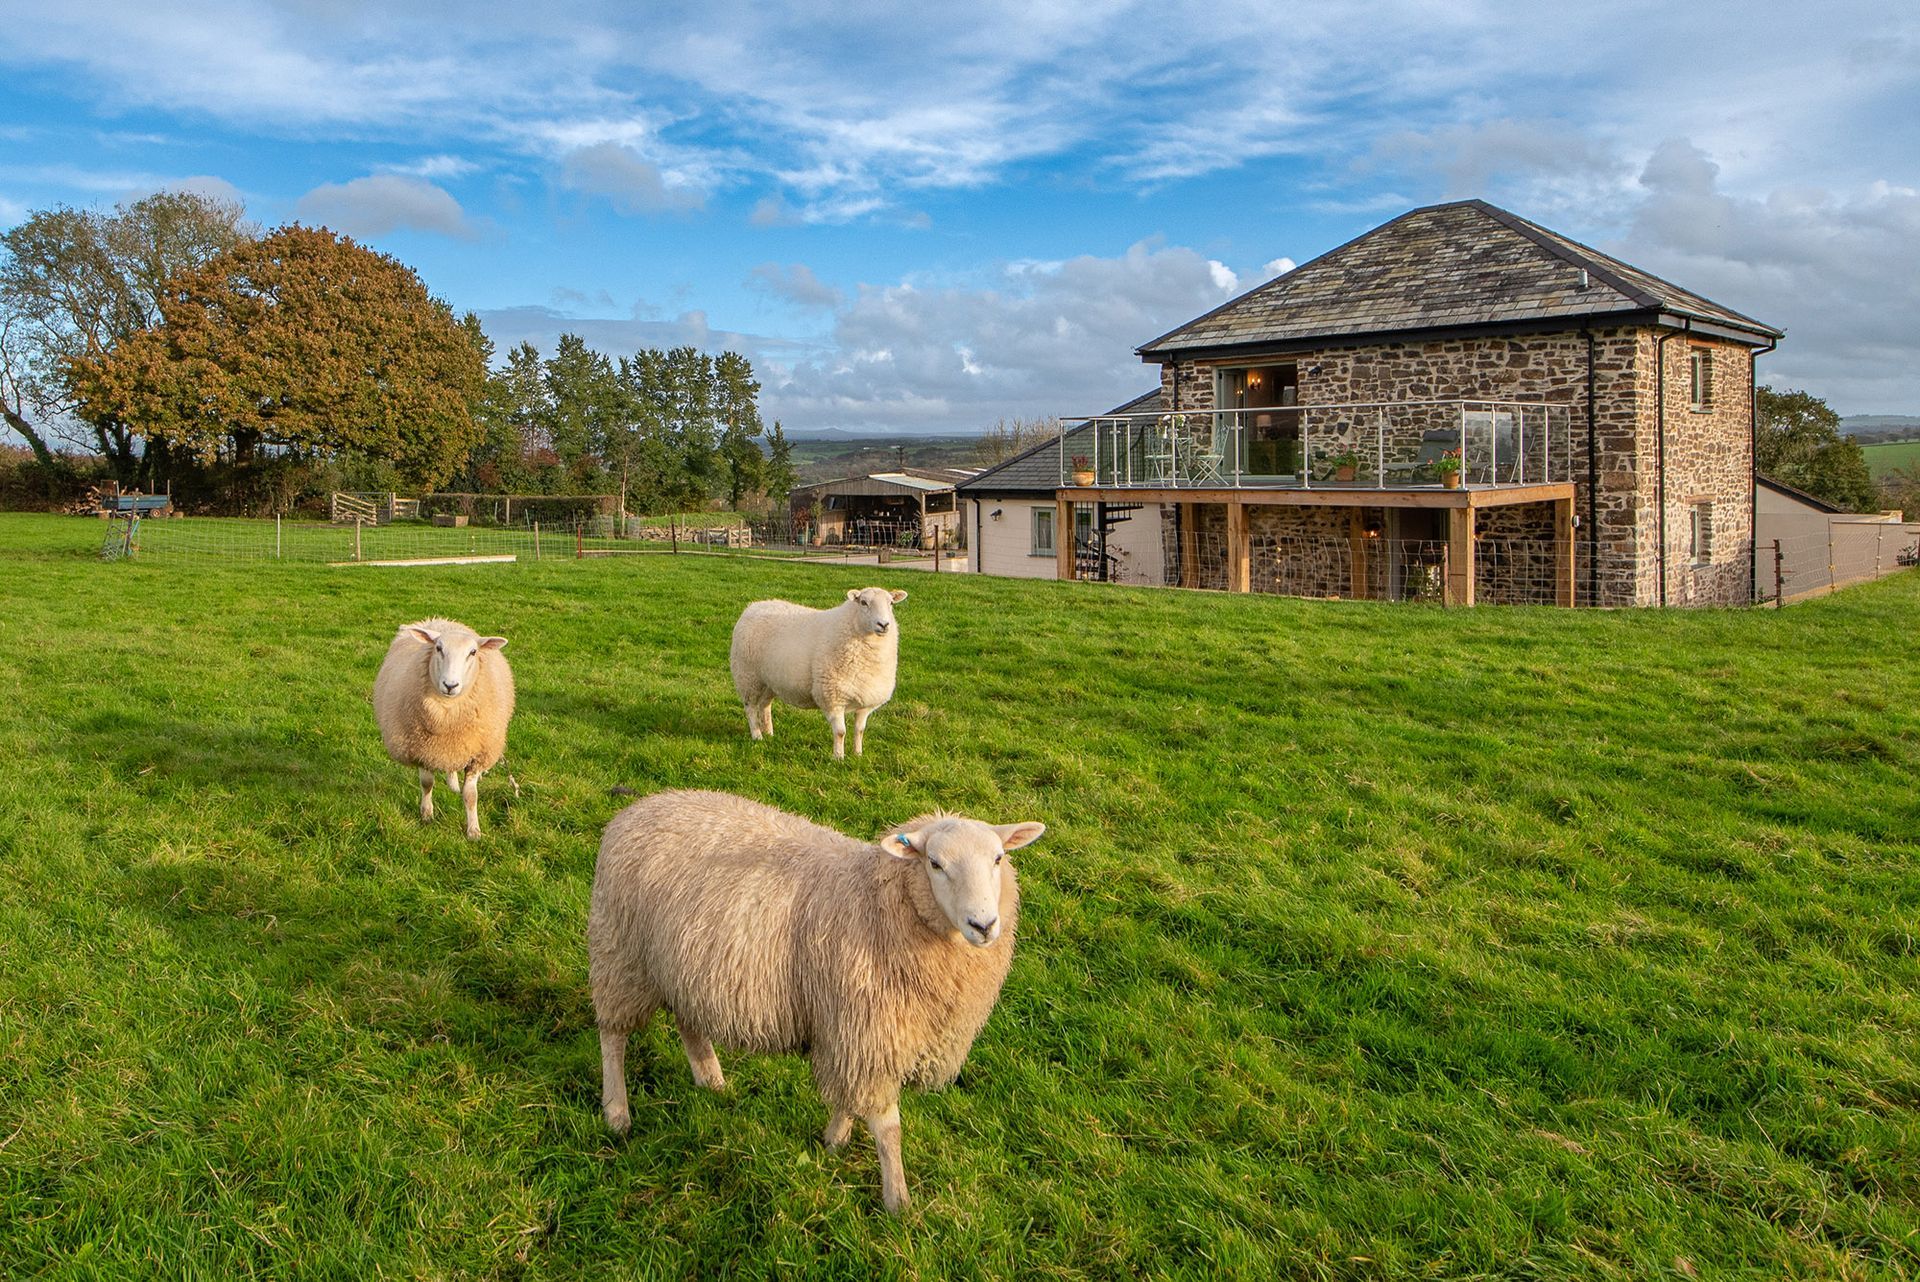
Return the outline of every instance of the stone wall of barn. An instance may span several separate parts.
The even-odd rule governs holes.
[[[1541,402],[1556,406],[1551,454],[1555,477],[1576,482],[1576,588],[1578,601],[1591,604],[1589,584],[1598,579],[1598,605],[1647,605],[1661,601],[1660,460],[1666,458],[1665,570],[1668,603],[1733,603],[1747,600],[1751,538],[1750,360],[1740,344],[1675,336],[1660,347],[1658,330],[1616,327],[1593,333],[1595,503],[1589,504],[1587,445],[1587,338],[1580,331],[1378,344],[1288,353],[1284,356],[1178,360],[1162,366],[1163,393],[1176,410],[1214,409],[1216,369],[1285,362],[1298,370],[1298,403],[1307,412],[1314,454],[1371,440],[1379,410],[1343,414],[1337,407],[1461,400]],[[1709,406],[1696,410],[1690,403],[1692,351],[1711,349],[1713,384]],[[1693,560],[1694,510],[1706,507],[1712,534],[1703,560]],[[1448,410],[1389,409],[1386,416],[1417,435],[1425,417]],[[1665,433],[1659,425],[1660,370],[1665,363]]]

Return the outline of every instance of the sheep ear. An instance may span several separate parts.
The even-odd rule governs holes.
[[[861,590],[856,588],[851,588],[847,590],[846,596],[849,601],[857,600]]]
[[[479,648],[496,650],[503,649],[507,642],[507,637],[487,637],[479,639]]]
[[[907,599],[909,593],[904,590],[896,590],[891,593],[892,601],[897,604]]]
[[[420,640],[430,645],[437,643],[441,634],[436,631],[421,627],[409,626],[406,630],[410,632]]]
[[[1039,822],[1025,822],[1011,825],[994,825],[994,831],[999,835],[1004,849],[1009,851],[1023,847],[1038,839],[1046,830],[1046,825]]]
[[[905,860],[924,855],[926,850],[926,837],[924,831],[888,834],[882,841],[882,847],[892,857]]]

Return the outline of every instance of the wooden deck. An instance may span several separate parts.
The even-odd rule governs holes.
[[[1474,605],[1476,512],[1480,509],[1534,503],[1553,503],[1557,569],[1556,602],[1564,607],[1574,605],[1574,483],[1565,482],[1450,488],[1437,487],[1381,488],[1362,484],[1317,486],[1313,488],[1068,487],[1056,491],[1056,530],[1072,531],[1074,504],[1103,502],[1178,504],[1182,510],[1182,586],[1198,587],[1194,508],[1204,504],[1224,504],[1227,517],[1227,590],[1248,593],[1251,581],[1251,542],[1246,509],[1257,506],[1394,507],[1445,510],[1448,514],[1447,604]],[[1072,538],[1059,538],[1058,543],[1058,578],[1075,578]]]

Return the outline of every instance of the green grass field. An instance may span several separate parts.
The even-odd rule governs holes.
[[[1920,576],[1906,574],[1783,611],[1438,611],[687,556],[377,571],[175,558],[101,564],[97,522],[5,515],[0,528],[0,1277],[409,1277],[907,1276],[1920,1277],[1920,669]],[[861,834],[934,805],[1051,828],[1018,857],[1025,903],[1013,976],[956,1089],[903,1102],[910,1213],[884,1216],[870,1144],[827,1155],[812,1138],[825,1120],[801,1060],[723,1055],[729,1092],[699,1093],[664,1019],[635,1041],[631,1140],[602,1128],[583,933],[591,869],[612,786],[730,788]],[[423,829],[410,772],[383,757],[367,695],[394,626],[436,612],[509,636],[520,693],[509,764],[482,784],[483,840],[465,842],[452,795]],[[727,633],[742,602],[774,594],[824,604],[866,581],[907,588],[899,694],[874,718],[864,759],[834,764],[820,717],[782,710],[772,742],[751,745],[726,672]]]
[[[1920,440],[1890,443],[1862,445],[1861,449],[1873,478],[1877,481],[1884,479],[1895,469],[1913,469],[1920,466]]]

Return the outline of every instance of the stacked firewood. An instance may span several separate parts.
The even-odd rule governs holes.
[[[84,495],[75,500],[62,510],[66,515],[95,516],[102,513],[106,499],[118,493],[117,485],[92,485]]]

